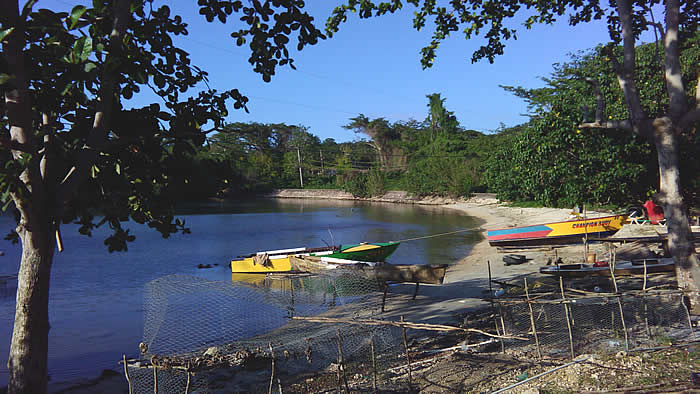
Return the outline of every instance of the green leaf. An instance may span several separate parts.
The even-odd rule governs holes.
[[[86,6],[80,5],[76,5],[72,10],[69,17],[70,22],[69,29],[74,29],[76,26],[80,18],[84,15],[87,10]]]
[[[98,66],[93,62],[87,62],[84,67],[84,71],[87,72],[89,72],[95,69]]]
[[[11,28],[0,30],[0,41],[3,41],[14,29],[14,27],[11,27]]]
[[[138,70],[134,73],[133,77],[136,82],[142,84],[146,84],[148,81],[148,77],[147,73],[143,70]]]
[[[3,74],[0,74],[0,85],[3,85],[8,84],[16,78],[14,77],[16,76],[5,73],[1,73]]]
[[[73,62],[76,64],[85,62],[89,57],[92,50],[92,41],[90,37],[79,37],[75,42],[73,48]]]

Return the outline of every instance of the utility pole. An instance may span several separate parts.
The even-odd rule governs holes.
[[[301,162],[300,151],[298,147],[297,149],[297,153],[298,159],[299,169],[300,185],[302,189],[304,188],[303,181],[302,170],[302,166]]]

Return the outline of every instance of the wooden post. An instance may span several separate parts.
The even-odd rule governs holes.
[[[411,362],[407,341],[406,327],[402,324],[402,329],[403,339],[406,357],[407,359],[408,375],[408,379],[409,391],[412,391],[412,383],[411,366]],[[404,323],[404,317],[402,314],[401,319],[401,323]]]
[[[191,372],[187,371],[187,379],[186,383],[185,394],[189,394],[189,390],[191,381]]]
[[[681,297],[681,303],[683,306],[683,308],[686,313],[686,318],[687,316],[689,327],[694,341],[696,338],[696,336],[693,329],[691,316],[688,309],[687,305],[683,301],[683,294]]]
[[[532,330],[534,335],[538,357],[540,360],[542,357],[535,323],[534,314],[530,300],[528,288],[527,283],[527,278],[524,278],[524,284],[527,302],[528,304],[530,316]]]
[[[384,313],[385,311],[385,303],[389,286],[387,283],[384,283],[384,290],[382,299],[381,312]]]
[[[569,337],[571,356],[573,360],[575,358],[573,338],[572,332],[572,328],[569,316],[570,312],[569,305],[565,302],[563,303],[565,316],[566,319]],[[563,284],[563,280],[561,276],[559,276],[560,288],[563,302],[567,300],[566,299]]]
[[[157,372],[157,368],[156,364],[152,362],[152,365],[154,373],[154,394],[158,394],[158,385]]]
[[[376,393],[377,391],[377,374],[376,359],[374,343],[374,331],[373,329],[370,339],[371,361],[372,359],[373,381],[373,392]]]
[[[619,308],[621,317],[621,321],[623,329],[625,340],[625,348],[628,353],[629,351],[629,347],[628,336],[626,328],[626,325],[623,312],[621,299],[621,295],[617,295],[617,301]]]
[[[271,374],[269,386],[268,390],[268,394],[271,394],[274,382],[275,370],[275,357],[273,349],[271,343],[268,343],[269,349],[270,349],[271,359]]]
[[[645,326],[647,335],[650,340],[651,338],[651,333],[648,320],[648,307],[647,298],[645,293],[647,284],[647,263],[646,259],[643,260],[644,266],[644,273],[642,293],[643,302],[644,308]]]
[[[128,383],[128,390],[129,394],[132,394],[132,385],[129,374],[127,366],[127,362],[125,354],[123,354],[123,359],[125,376]]]
[[[415,288],[414,293],[412,299],[415,300],[418,293],[419,286],[419,282],[416,282],[415,284]]]
[[[338,368],[339,372],[339,379],[342,375],[342,380],[344,384],[346,392],[350,394],[347,378],[345,373],[345,369],[342,349],[341,338],[339,329],[337,329],[337,341],[339,356],[339,364]]]
[[[499,328],[498,319],[494,317],[494,321],[497,335],[501,336],[502,335],[500,332]],[[499,339],[501,346],[501,350],[503,354],[505,351],[503,338],[499,338]]]
[[[491,271],[490,260],[487,260],[488,271],[489,285],[489,298],[493,297],[494,295],[492,289],[492,275]]]

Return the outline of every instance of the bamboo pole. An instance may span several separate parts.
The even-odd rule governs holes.
[[[412,385],[411,366],[411,362],[407,341],[406,329],[405,325],[402,324],[402,331],[404,347],[407,361],[408,375],[408,381],[409,391],[412,391]],[[401,323],[404,323],[404,317],[402,314],[401,319]]]
[[[575,358],[574,347],[571,322],[569,316],[570,314],[569,305],[563,303],[565,316],[567,324],[570,346],[571,356],[573,360]],[[562,298],[564,300],[566,299],[563,284],[563,280],[560,275],[559,279]]]
[[[338,358],[339,364],[338,368],[339,374],[339,379],[341,376],[345,387],[346,392],[350,394],[347,378],[345,371],[344,359],[342,349],[340,331],[338,327],[337,332],[337,343],[339,355],[339,360]]]
[[[185,394],[189,394],[189,390],[191,381],[191,372],[187,371],[187,379],[186,383]]]
[[[536,329],[535,321],[532,306],[530,302],[529,293],[527,283],[527,279],[525,276],[524,281],[524,286],[528,304],[529,310],[532,329],[534,335],[536,346],[538,357],[540,360],[542,357],[538,337]]]
[[[127,366],[127,362],[125,354],[123,354],[123,359],[125,376],[128,384],[128,393],[131,394],[132,394],[132,383],[129,374]]]

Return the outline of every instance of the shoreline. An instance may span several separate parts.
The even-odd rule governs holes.
[[[509,207],[498,201],[493,194],[478,194],[468,199],[453,199],[438,197],[420,199],[411,197],[405,192],[391,192],[379,198],[355,198],[348,193],[336,190],[302,190],[286,189],[264,197],[272,198],[352,200],[366,202],[375,202],[405,204],[427,205],[456,210],[477,219],[480,223],[476,230],[482,234],[482,239],[474,244],[470,252],[448,268],[443,285],[421,285],[417,299],[407,304],[394,304],[387,313],[388,320],[405,316],[407,320],[438,324],[460,324],[463,315],[489,305],[483,298],[488,291],[488,266],[490,261],[491,272],[494,279],[506,280],[524,274],[536,272],[546,257],[544,252],[528,252],[527,256],[534,259],[526,264],[505,266],[501,259],[503,255],[489,245],[486,236],[486,230],[517,225],[533,224],[567,219],[570,209],[540,208],[517,208]],[[128,387],[122,371],[115,369],[102,372],[101,376],[91,378],[87,377],[64,382],[49,383],[48,392],[77,393],[123,393]],[[395,295],[413,295],[414,284],[399,284],[392,287],[391,293]]]

